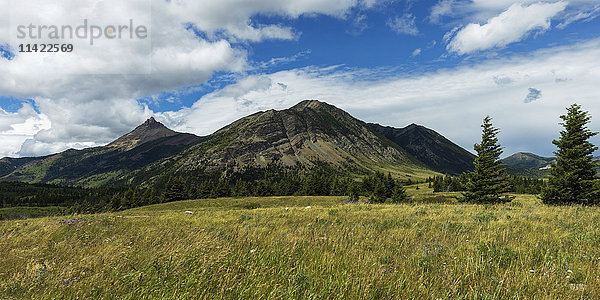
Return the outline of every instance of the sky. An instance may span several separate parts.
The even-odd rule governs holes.
[[[0,5],[6,8],[0,12],[0,157],[41,156],[66,150],[104,145],[128,132],[152,116],[174,130],[205,136],[240,118],[261,110],[288,108],[305,99],[317,99],[334,105],[365,121],[400,127],[415,123],[433,129],[471,152],[481,137],[481,123],[486,114],[492,117],[506,156],[523,150],[550,157],[555,148],[552,143],[561,129],[559,117],[571,103],[578,103],[592,115],[591,130],[600,131],[600,0],[543,1],[521,0],[300,0],[290,1],[268,0],[130,0],[82,0],[32,1],[0,0]],[[52,40],[50,35],[26,39],[18,38],[18,25],[80,25],[84,19],[107,30],[111,24],[133,24],[146,26],[147,37],[112,39],[100,37],[91,44],[89,38]],[[20,53],[21,43],[53,43],[74,44],[74,51],[66,53]],[[600,137],[594,137],[591,142],[600,145]]]

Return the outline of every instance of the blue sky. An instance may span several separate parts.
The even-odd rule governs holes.
[[[151,70],[150,74],[119,74],[120,70],[95,74],[91,70],[103,68],[102,58],[85,64],[76,63],[79,53],[48,63],[32,55],[19,54],[10,29],[12,24],[0,25],[0,57],[0,136],[5,142],[0,148],[0,156],[43,155],[71,148],[80,148],[105,144],[130,130],[151,115],[176,130],[205,135],[243,116],[265,109],[284,109],[306,98],[317,99],[331,103],[366,121],[401,127],[415,122],[432,128],[469,150],[479,137],[481,121],[488,113],[502,130],[500,137],[507,155],[522,150],[550,156],[554,148],[550,141],[558,135],[558,117],[570,103],[577,102],[600,119],[600,92],[596,87],[600,74],[600,1],[477,0],[401,1],[356,0],[290,1],[181,1],[176,3],[153,0]],[[101,47],[91,48],[84,54],[99,57],[112,51],[137,68],[148,67],[136,47],[120,44],[100,43]],[[32,12],[24,4],[10,12],[12,20],[27,19]],[[138,12],[133,8],[119,10],[117,5],[113,14],[126,20]],[[76,17],[62,16],[61,22],[80,22]],[[591,123],[593,129],[600,130],[600,123]],[[55,6],[67,5],[57,0]]]
[[[233,45],[247,51],[251,63],[255,69],[246,70],[252,74],[269,73],[312,66],[325,67],[339,65],[348,68],[386,69],[381,76],[418,74],[461,65],[475,64],[492,57],[526,54],[536,50],[570,44],[599,37],[600,18],[595,18],[585,21],[576,22],[564,28],[544,31],[533,30],[527,33],[525,38],[505,46],[463,55],[452,54],[447,51],[444,36],[460,23],[462,19],[450,16],[441,16],[439,21],[432,23],[431,19],[432,7],[439,2],[433,1],[389,1],[368,9],[350,9],[343,18],[323,15],[306,15],[292,20],[288,17],[256,15],[249,20],[253,24],[278,24],[291,27],[297,36],[291,40],[265,40],[254,43],[241,42]],[[221,79],[218,74],[199,91],[177,95],[177,102],[148,102],[151,109],[158,112],[171,110],[191,105],[204,95],[231,83],[227,75]],[[396,18],[407,14],[412,16],[414,33],[397,32],[390,24]],[[165,99],[173,98],[173,93],[161,97]],[[600,4],[590,6],[592,10],[600,8]],[[197,36],[207,37],[202,31]]]

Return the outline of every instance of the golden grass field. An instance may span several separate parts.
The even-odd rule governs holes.
[[[64,217],[71,225],[62,222],[63,217],[42,218],[0,222],[0,299],[116,298],[125,299],[155,298],[184,299],[280,298],[375,299],[600,299],[600,209],[596,207],[551,207],[542,205],[535,196],[519,195],[511,204],[490,206],[449,203],[451,193],[437,198],[422,184],[419,190],[408,188],[416,203],[394,205],[344,204],[341,197],[285,197],[195,200],[149,206],[116,213]]]

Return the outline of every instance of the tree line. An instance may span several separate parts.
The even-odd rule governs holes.
[[[426,180],[428,187],[433,189],[434,192],[462,192],[466,191],[466,187],[469,179],[468,173],[464,173],[459,176],[442,175],[438,176],[430,177]],[[508,192],[519,194],[531,194],[535,195],[540,194],[542,190],[546,185],[545,181],[543,179],[531,178],[519,176],[508,175],[508,181],[509,185]]]
[[[404,186],[413,182],[394,179],[389,173],[375,172],[359,179],[334,171],[332,166],[322,165],[302,173],[286,171],[285,167],[269,165],[263,168],[273,170],[277,176],[269,176],[269,172],[260,172],[261,168],[254,168],[255,174],[263,174],[254,178],[245,172],[225,172],[221,177],[200,179],[179,175],[171,175],[162,186],[142,187],[84,188],[45,184],[30,184],[19,182],[0,182],[0,208],[11,207],[68,207],[70,212],[82,212],[89,213],[122,210],[146,205],[191,199],[230,197],[271,196],[344,196],[350,201],[356,201],[361,196],[369,198],[373,203],[397,203],[407,200],[407,195]],[[239,174],[244,174],[243,179]]]

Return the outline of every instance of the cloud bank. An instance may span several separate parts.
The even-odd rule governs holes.
[[[518,4],[514,4],[501,14],[490,19],[483,25],[472,23],[457,31],[448,44],[447,49],[460,55],[488,49],[503,47],[511,43],[517,42],[521,40],[528,34],[534,31],[542,31],[547,30],[550,26],[550,19],[556,15],[567,7],[567,2],[545,3],[540,3],[542,2],[525,6]]]

